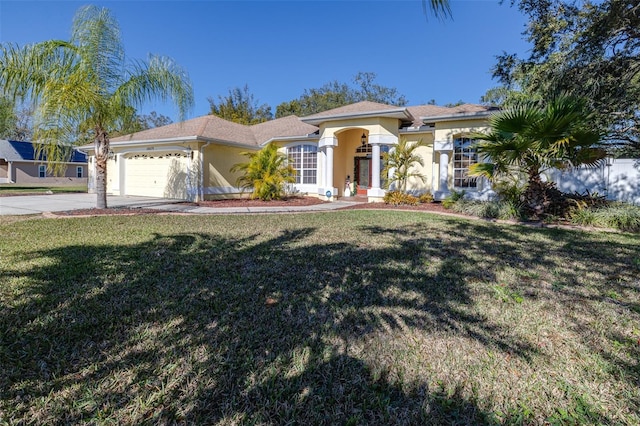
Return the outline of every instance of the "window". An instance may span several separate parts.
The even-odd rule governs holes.
[[[45,178],[46,176],[46,166],[44,165],[39,165],[38,169],[39,177],[40,178]]]
[[[287,151],[290,163],[296,171],[295,179],[297,184],[317,184],[317,147],[313,145],[297,145],[295,146],[289,147]]]
[[[79,178],[83,178],[83,167],[81,166],[77,166],[76,171],[76,177]]]
[[[468,176],[468,170],[470,165],[477,163],[477,154],[474,148],[470,147],[475,143],[475,140],[464,137],[454,139],[454,158],[453,162],[454,170],[454,187],[459,188],[477,188],[477,179]]]

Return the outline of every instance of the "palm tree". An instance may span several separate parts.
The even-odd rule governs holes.
[[[109,133],[122,128],[122,122],[129,118],[132,109],[151,99],[172,100],[178,108],[181,121],[193,104],[193,92],[187,73],[167,57],[150,56],[147,62],[142,61],[126,62],[118,24],[108,9],[91,6],[86,6],[79,9],[74,17],[70,41],[52,40],[22,47],[9,44],[0,46],[0,85],[12,98],[30,99],[36,106],[34,125],[34,140],[43,143],[42,147],[51,167],[56,168],[56,161],[64,161],[72,146],[82,140],[82,136],[89,132],[95,146],[97,208],[106,208],[106,166],[110,145]]]
[[[279,152],[277,145],[270,143],[258,152],[244,152],[242,154],[249,158],[249,162],[235,164],[231,169],[232,173],[239,171],[243,173],[238,179],[237,183],[242,189],[252,189],[251,198],[258,198],[262,200],[272,200],[281,199],[285,192],[285,184],[295,182],[295,171],[288,161],[287,156]]]
[[[417,178],[425,182],[425,176],[418,172],[414,167],[417,164],[424,167],[423,158],[415,151],[420,147],[425,146],[421,139],[417,142],[409,142],[404,138],[400,138],[398,143],[390,152],[382,154],[384,163],[383,176],[390,176],[387,183],[389,187],[395,182],[397,188],[403,192],[406,192],[406,188],[409,178]]]
[[[550,192],[554,191],[553,184],[541,181],[541,173],[550,168],[564,169],[581,165],[597,165],[606,155],[606,151],[597,146],[601,135],[589,127],[590,118],[585,101],[561,95],[544,105],[530,102],[521,102],[512,108],[493,116],[490,120],[490,132],[486,134],[480,133],[472,136],[479,141],[475,145],[478,153],[484,154],[490,162],[473,164],[470,168],[470,175],[485,177],[493,181],[503,176],[523,173],[526,177],[525,202],[529,212],[537,216],[543,215],[551,200]]]
[[[426,16],[427,6],[429,6],[434,15],[442,19],[447,18],[452,16],[450,6],[449,0],[422,0],[423,10]]]

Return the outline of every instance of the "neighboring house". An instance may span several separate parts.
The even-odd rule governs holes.
[[[401,137],[411,141],[421,140],[427,145],[418,149],[425,163],[420,171],[426,178],[424,182],[416,178],[408,182],[408,189],[415,193],[430,191],[440,200],[453,189],[464,190],[472,196],[486,195],[491,189],[482,179],[467,179],[468,166],[477,161],[477,156],[471,147],[470,133],[487,130],[487,118],[497,109],[480,105],[466,104],[451,108],[431,105],[400,107],[365,101],[345,106],[302,118],[290,116],[250,126],[233,123],[212,115],[205,116],[112,139],[107,169],[107,192],[111,194],[153,196],[198,201],[196,200],[242,196],[242,190],[235,185],[239,174],[229,171],[234,164],[248,160],[241,153],[255,151],[269,143],[275,143],[287,154],[297,172],[295,188],[300,193],[333,199],[343,196],[347,177],[357,184],[357,194],[367,197],[369,201],[381,201],[385,193],[382,160],[382,154],[395,146]],[[80,148],[89,154],[89,192],[95,191],[93,145]]]
[[[47,160],[42,156],[36,158],[34,146],[31,142],[0,140],[0,183],[37,184],[75,185],[87,183],[87,155],[75,149],[69,161],[65,163],[66,167],[64,176],[54,176],[47,171]]]

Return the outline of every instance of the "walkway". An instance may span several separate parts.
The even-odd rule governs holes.
[[[179,200],[145,197],[132,197],[108,196],[108,206],[114,208],[119,207],[153,209],[175,212],[199,214],[261,213],[274,213],[320,211],[329,211],[357,204],[357,201],[340,201],[304,206],[245,207],[226,207],[222,208],[205,207],[184,203]],[[40,214],[48,212],[55,212],[96,208],[96,194],[72,193],[70,194],[55,194],[0,197],[0,215],[17,215]]]

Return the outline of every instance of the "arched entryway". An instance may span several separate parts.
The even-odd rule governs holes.
[[[374,168],[373,147],[368,141],[364,141],[364,143],[357,147],[353,156],[354,162],[353,180],[355,183],[356,191],[356,195],[367,196],[368,189],[372,189]],[[378,159],[379,163],[380,177],[380,183],[381,187],[385,186],[386,177],[383,175],[382,170],[384,169],[383,158],[384,153],[389,151],[389,145],[382,145],[380,148],[380,154]]]

